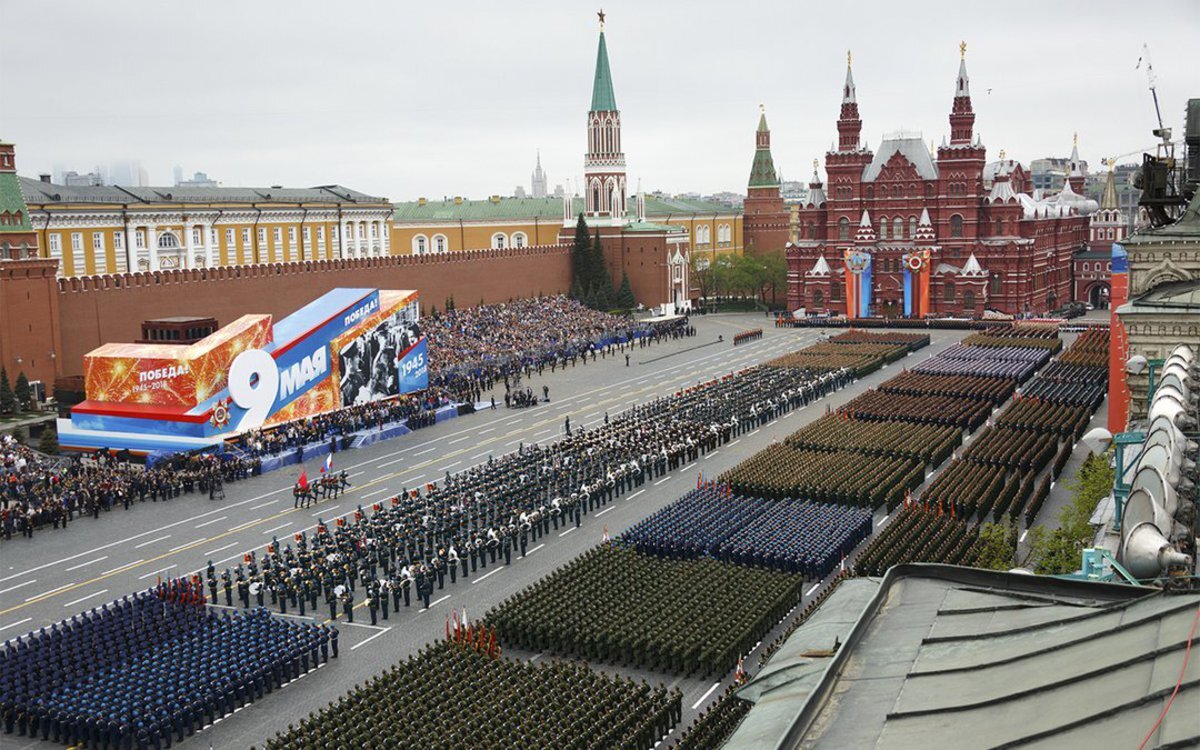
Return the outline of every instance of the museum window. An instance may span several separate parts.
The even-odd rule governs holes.
[[[884,240],[888,238],[888,221],[887,217],[881,217],[878,233],[880,240]]]
[[[989,280],[989,293],[994,295],[1000,293],[1001,289],[1001,277],[997,274],[993,274]]]
[[[943,283],[944,301],[949,302],[953,302],[955,299],[955,285],[953,281],[947,281]]]
[[[975,300],[974,293],[968,290],[964,292],[963,299],[964,308],[973,309],[975,305]]]
[[[894,239],[903,239],[903,219],[897,216],[893,221],[893,235]]]
[[[838,220],[838,239],[844,241],[849,239],[849,230],[850,224],[848,218],[843,217]]]
[[[822,291],[818,289],[814,291],[812,297],[814,306],[818,306],[823,304],[824,300],[824,296]]]
[[[909,239],[915,238],[915,236],[917,231],[918,221],[916,217],[909,217]]]
[[[950,217],[950,230],[952,238],[961,238],[963,235],[963,219],[961,215],[955,214]]]

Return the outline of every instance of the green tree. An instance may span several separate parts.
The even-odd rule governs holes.
[[[573,241],[571,273],[573,281],[573,297],[581,302],[589,283],[591,240],[582,211],[578,217]]]
[[[598,228],[594,235],[591,253],[592,257],[592,280],[596,287],[597,295],[602,295],[606,298],[611,298],[614,292],[611,276],[606,261],[600,234]]]
[[[977,567],[995,570],[1008,570],[1013,567],[1017,549],[1017,537],[1015,527],[1010,523],[985,523],[981,525],[979,534]]]
[[[616,295],[616,307],[626,311],[634,308],[636,304],[636,299],[627,272],[623,270],[621,283],[618,291]]]
[[[14,389],[14,394],[16,398],[19,410],[28,410],[32,409],[32,390],[29,382],[24,372],[20,371]]]
[[[16,398],[12,388],[5,368],[0,368],[0,414],[13,414],[16,410]]]
[[[59,445],[56,431],[52,425],[46,423],[39,440],[38,450],[49,455],[56,455],[59,451]]]
[[[787,275],[787,265],[784,253],[781,251],[764,254],[759,258],[763,269],[761,297],[765,304],[767,300],[767,289],[770,293],[770,303],[772,307],[776,306],[779,293],[786,293]]]
[[[1031,557],[1034,561],[1036,572],[1046,574],[1061,574],[1074,572],[1080,568],[1082,550],[1093,543],[1094,532],[1090,519],[1100,501],[1112,491],[1115,476],[1109,454],[1090,454],[1080,468],[1073,481],[1066,485],[1073,493],[1072,500],[1060,510],[1058,528],[1051,530],[1040,527],[1032,527],[1029,531],[1040,530],[1039,537],[1030,541]]]

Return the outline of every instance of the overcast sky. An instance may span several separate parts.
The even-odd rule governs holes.
[[[201,169],[225,185],[308,185],[336,183],[396,200],[461,195],[478,198],[526,185],[539,147],[551,187],[580,179],[597,39],[596,3],[552,0],[430,2],[267,0],[53,0],[0,0],[0,137],[17,143],[20,173],[32,176],[58,165],[83,172],[118,159],[138,159],[156,184],[170,184],[176,163],[188,174]],[[960,39],[965,39],[978,132],[994,158],[1001,147],[1020,161],[1069,153],[1073,131],[1078,131],[1080,154],[1097,168],[1100,158],[1150,147],[1154,115],[1144,70],[1135,70],[1143,42],[1149,41],[1165,118],[1180,138],[1185,100],[1200,93],[1194,50],[1200,37],[1200,3],[1193,0],[1054,2],[745,2],[605,0],[607,39],[631,183],[672,192],[744,191],[752,158],[758,103],[766,105],[776,165],[787,179],[805,179],[834,139],[847,48],[852,49],[864,137],[874,149],[885,132],[904,128],[941,142],[948,124]]]

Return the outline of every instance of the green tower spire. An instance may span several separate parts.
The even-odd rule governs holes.
[[[776,187],[780,184],[774,167],[772,155],[770,149],[770,135],[765,116],[765,109],[760,104],[760,119],[756,134],[756,149],[749,182],[749,187]]]
[[[601,25],[591,105],[591,111],[617,111],[613,89],[612,80],[603,28],[603,16],[601,16]]]

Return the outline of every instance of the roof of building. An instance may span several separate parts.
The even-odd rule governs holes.
[[[1099,208],[1107,210],[1117,209],[1119,206],[1119,202],[1116,189],[1114,173],[1111,167],[1107,174],[1104,190],[1101,198]]]
[[[617,111],[604,33],[602,29],[599,36],[598,50],[590,111]]]
[[[8,212],[12,218],[19,213],[22,220],[0,226],[0,233],[26,233],[33,230],[29,218],[29,212],[25,202],[19,182],[19,178],[12,172],[0,172],[0,213]]]
[[[1132,246],[1176,242],[1200,242],[1200,191],[1190,202],[1179,219],[1173,223],[1162,227],[1142,230],[1124,239],[1121,243],[1126,246]]]
[[[784,645],[773,661],[738,694],[756,703],[726,747],[735,748],[987,748],[1016,746],[1075,747],[1136,747],[1151,730],[1179,678],[1200,594],[1170,595],[1144,587],[934,565],[901,565],[889,570],[873,593],[868,584],[842,585]],[[1154,746],[1197,741],[1200,733],[1193,707],[1200,699],[1200,660],[1190,659],[1172,709],[1152,736]]]
[[[387,203],[387,198],[372,196],[338,185],[319,186],[310,188],[242,187],[188,187],[65,186],[19,176],[20,188],[27,203],[40,205],[49,204],[98,203],[134,204],[179,203],[288,203]]]
[[[1200,308],[1200,280],[1179,280],[1159,284],[1128,303],[1134,308],[1144,312],[1154,310],[1195,310]]]
[[[930,156],[920,136],[901,136],[884,139],[871,162],[864,171],[862,177],[863,181],[874,181],[879,175],[886,164],[894,154],[899,153],[910,163],[915,167],[918,174],[922,179],[936,179],[938,175],[937,168]]]
[[[749,180],[749,187],[777,187],[780,183],[773,162],[773,158],[769,146],[760,146],[756,148]],[[760,120],[757,132],[769,132],[765,116],[765,110],[760,115]]]
[[[393,221],[397,223],[439,223],[455,221],[531,221],[535,219],[542,221],[561,221],[563,216],[563,199],[554,197],[542,198],[499,197],[485,200],[464,200],[446,199],[439,201],[413,201],[394,204]],[[696,199],[663,197],[647,194],[645,198],[646,215],[656,217],[703,215],[740,215],[740,210],[721,203]],[[572,217],[576,216],[584,210],[583,198],[572,198]],[[635,218],[631,211],[630,218]]]

